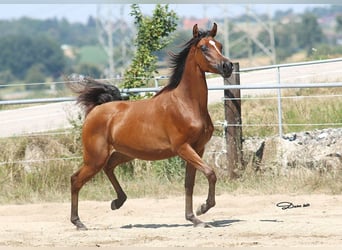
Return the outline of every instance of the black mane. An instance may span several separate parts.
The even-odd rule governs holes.
[[[177,54],[173,54],[171,51],[169,54],[171,57],[170,62],[172,70],[173,69],[168,85],[166,85],[163,89],[159,91],[156,95],[159,95],[161,92],[171,90],[177,87],[179,84],[183,74],[186,59],[192,46],[197,44],[202,38],[209,36],[210,32],[211,31],[199,31],[198,36],[193,38],[183,45],[183,50]]]

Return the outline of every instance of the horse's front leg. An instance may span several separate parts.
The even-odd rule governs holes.
[[[205,174],[208,180],[209,187],[208,190],[208,196],[206,202],[197,208],[196,215],[198,215],[198,216],[207,212],[210,208],[215,206],[216,202],[215,201],[215,187],[217,179],[216,175],[214,171],[211,167],[208,166],[209,168]],[[204,151],[203,149],[200,153],[201,158],[204,152]]]
[[[193,212],[193,191],[195,179],[196,172],[196,168],[188,163],[187,163],[186,167],[185,184],[185,218],[193,223],[195,226],[203,224],[203,222],[196,217]]]
[[[203,149],[198,155],[190,145],[186,144],[179,148],[178,153],[183,159],[187,161],[185,183],[185,191],[186,195],[185,214],[186,219],[192,222],[196,226],[208,226],[196,217],[193,212],[193,190],[196,172],[197,169],[204,173],[208,180],[209,184],[208,197],[205,203],[200,206],[197,210],[197,215],[203,214],[208,211],[211,207],[215,206],[215,194],[216,176],[213,170],[207,165],[203,162],[200,156],[203,154]]]

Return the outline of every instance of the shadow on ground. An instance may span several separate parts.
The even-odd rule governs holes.
[[[187,224],[130,224],[122,226],[121,228],[125,229],[138,228],[154,229],[163,228],[167,228],[186,227],[193,227],[193,224],[189,223]],[[239,222],[242,220],[237,220],[239,219],[235,220],[219,220],[211,222],[208,222],[209,227],[225,227],[229,226],[233,223]]]

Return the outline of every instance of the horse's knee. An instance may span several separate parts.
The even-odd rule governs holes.
[[[81,168],[71,176],[71,187],[72,191],[77,191],[82,188],[83,185],[88,181],[98,172],[100,168],[95,168],[85,165]]]
[[[217,180],[216,174],[215,174],[214,170],[210,169],[210,170],[205,172],[205,174],[209,182],[210,183],[211,183],[215,184]]]
[[[80,188],[78,184],[77,186],[77,179],[79,171],[75,173],[70,177],[71,189],[73,192],[79,189]]]

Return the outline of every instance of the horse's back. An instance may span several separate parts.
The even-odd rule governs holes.
[[[121,101],[109,102],[95,107],[88,115],[84,123],[83,133],[84,143],[85,147],[93,147],[94,143],[94,139],[102,141],[113,150],[118,151],[133,158],[138,158],[147,160],[151,160],[168,158],[175,155],[170,146],[169,131],[165,130],[165,123],[163,115],[158,109],[158,105],[152,101],[152,98],[147,100],[131,101]]]

